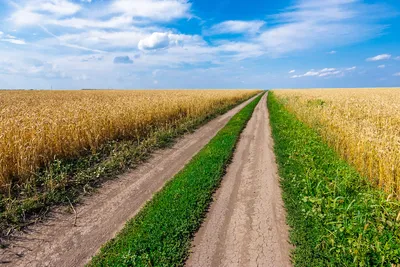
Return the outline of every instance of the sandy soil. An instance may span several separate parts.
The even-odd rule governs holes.
[[[278,267],[291,266],[289,253],[291,248],[288,242],[288,228],[285,222],[285,215],[273,149],[273,142],[269,122],[269,116],[266,104],[266,97],[265,95],[256,108],[253,115],[241,136],[232,163],[228,168],[226,174],[211,206],[205,221],[194,239],[192,253],[186,266],[199,266],[203,267],[210,266],[249,266]]]
[[[163,186],[165,182],[171,178],[228,122],[231,117],[247,104],[249,100],[198,129],[195,133],[186,135],[177,142],[172,148],[160,151],[153,156],[149,161],[138,168],[125,174],[114,180],[105,183],[98,193],[85,199],[81,205],[75,207],[77,214],[77,224],[74,228],[75,215],[67,212],[62,208],[52,211],[49,219],[42,223],[36,224],[17,236],[14,236],[10,246],[5,249],[0,249],[0,266],[20,266],[82,266],[87,263],[103,244],[112,238],[124,226],[125,222],[134,216],[151,196]]]

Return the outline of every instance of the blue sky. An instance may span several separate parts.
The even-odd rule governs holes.
[[[246,0],[39,0],[0,0],[0,88],[49,89],[114,88],[258,88],[357,87],[400,86],[400,2],[396,0],[367,1],[357,0],[292,0],[288,1]]]

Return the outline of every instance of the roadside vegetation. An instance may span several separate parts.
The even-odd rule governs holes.
[[[128,221],[123,230],[112,240],[105,244],[98,255],[93,258],[89,266],[183,266],[189,251],[192,237],[199,228],[211,201],[214,192],[219,185],[226,168],[233,154],[235,146],[243,129],[250,118],[261,97],[260,95],[230,120],[226,126],[221,130],[217,134],[183,169],[158,192],[132,220]]]
[[[360,174],[369,178],[371,182],[380,187],[388,193],[397,195],[400,200],[400,137],[399,133],[400,125],[400,118],[399,107],[400,95],[398,89],[390,89],[377,88],[373,89],[322,89],[300,90],[276,90],[275,94],[282,104],[300,120],[316,130],[331,147],[344,159],[357,169]]]
[[[0,92],[0,155],[0,244],[5,245],[1,240],[15,230],[34,222],[44,216],[52,205],[61,204],[72,205],[83,194],[89,193],[102,182],[129,168],[133,167],[145,159],[156,149],[170,145],[176,137],[193,130],[200,125],[255,95],[258,91],[220,91],[209,91],[73,91],[52,92],[48,91],[32,92],[18,91]]]
[[[388,194],[378,188],[367,178],[361,175],[326,144],[318,132],[298,120],[295,115],[286,108],[287,102],[274,92],[268,94],[268,105],[273,135],[275,142],[275,151],[279,168],[284,201],[288,213],[287,220],[291,228],[290,239],[294,246],[293,259],[295,266],[391,266],[395,264],[400,264],[400,203],[392,194]]]

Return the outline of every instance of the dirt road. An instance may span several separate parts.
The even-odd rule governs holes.
[[[249,266],[278,267],[291,266],[289,254],[290,248],[288,241],[288,228],[285,222],[285,215],[273,149],[273,144],[269,122],[269,116],[266,104],[266,96],[264,96],[255,109],[253,116],[242,134],[232,161],[222,182],[221,186],[215,195],[215,199],[201,228],[194,239],[192,253],[186,266],[227,266],[231,267],[238,266]]]
[[[43,223],[37,224],[26,231],[27,233],[15,237],[15,239],[7,249],[0,249],[0,266],[20,266],[58,266],[84,266],[102,245],[113,237],[124,225],[126,221],[133,217],[150,197],[163,186],[165,182],[171,178],[228,122],[231,117],[247,104],[249,100],[223,115],[215,119],[198,129],[195,133],[184,136],[172,148],[160,151],[153,156],[147,163],[115,180],[109,181],[93,196],[86,199],[76,209],[78,215],[76,228],[73,226],[75,215],[61,210],[52,212],[51,218]]]

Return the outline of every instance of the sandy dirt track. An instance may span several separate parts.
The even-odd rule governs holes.
[[[125,174],[114,180],[106,182],[95,195],[85,199],[82,204],[76,207],[77,215],[77,227],[73,226],[75,215],[65,212],[65,208],[51,212],[49,219],[32,227],[15,237],[7,249],[0,249],[0,266],[28,266],[32,267],[37,266],[82,266],[87,263],[103,244],[115,236],[118,231],[122,229],[126,221],[133,217],[153,194],[161,188],[167,180],[171,178],[228,122],[230,118],[253,99],[252,98],[201,127],[195,133],[186,135],[177,142],[172,148],[159,151],[152,156],[152,158],[138,168]]]
[[[240,266],[284,267],[291,266],[289,253],[291,248],[288,242],[288,228],[285,221],[285,212],[283,204],[273,149],[273,142],[269,122],[269,116],[266,104],[266,95],[264,95],[255,110],[253,115],[244,131],[238,144],[231,164],[228,168],[220,188],[216,192],[213,203],[202,226],[194,238],[192,253],[187,262],[186,266],[227,266],[231,267]]]

